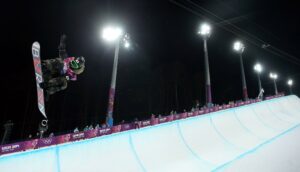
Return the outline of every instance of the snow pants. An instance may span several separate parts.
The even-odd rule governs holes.
[[[42,67],[44,82],[44,88],[47,93],[51,95],[59,91],[63,90],[67,88],[67,83],[68,81],[63,73],[63,71],[64,63],[62,58],[56,58],[54,59],[43,60],[42,63]]]

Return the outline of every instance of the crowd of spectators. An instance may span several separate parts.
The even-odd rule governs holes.
[[[95,126],[91,125],[87,125],[81,130],[77,127],[72,131],[75,133],[77,133],[81,131],[86,131],[96,129],[101,129],[106,128],[109,126],[105,123],[100,124],[96,124]],[[192,106],[189,112],[192,112],[200,110],[204,110],[208,108],[209,107],[206,105],[201,106],[198,100],[194,101],[196,102],[194,106]],[[177,111],[175,110],[170,110],[172,111],[168,114],[162,115],[163,114],[158,114],[156,115],[152,113],[151,115],[151,119],[157,118],[161,118],[164,116],[169,115],[173,115],[177,114]],[[134,127],[134,128],[139,129],[140,127],[140,121],[137,119],[139,118],[134,118],[134,120],[133,121],[129,121],[129,123],[133,123]],[[231,105],[233,104],[242,102],[244,100],[239,100],[235,101],[229,101],[228,105],[229,104]],[[209,106],[210,108],[212,107],[219,106],[219,104],[212,104]],[[36,137],[38,138],[40,137],[40,133],[38,132],[37,131]],[[48,137],[53,137],[54,135],[54,133],[50,133]],[[118,124],[125,124],[125,120],[123,120]],[[188,112],[184,108],[182,112]],[[32,137],[31,133],[28,138],[31,139]],[[254,99],[250,99],[248,100],[252,100]]]

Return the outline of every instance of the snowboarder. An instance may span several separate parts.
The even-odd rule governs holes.
[[[48,100],[50,95],[52,95],[55,93],[66,89],[68,81],[76,81],[77,79],[77,75],[81,74],[84,71],[85,67],[85,61],[84,57],[68,57],[66,50],[66,43],[65,45],[66,36],[62,34],[60,41],[59,48],[58,46],[59,52],[59,56],[58,58],[43,60],[41,62],[44,81],[44,82],[40,83],[40,87],[45,90],[45,99]]]

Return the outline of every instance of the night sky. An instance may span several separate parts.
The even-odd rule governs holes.
[[[164,115],[173,110],[180,112],[191,109],[197,99],[203,106],[205,99],[205,94],[203,40],[196,34],[201,22],[208,22],[212,24],[212,34],[208,42],[208,51],[209,55],[213,102],[220,104],[242,99],[242,85],[238,55],[232,51],[232,45],[235,40],[242,40],[246,47],[244,54],[244,63],[249,97],[254,98],[258,93],[257,77],[253,70],[253,65],[258,61],[265,67],[261,82],[267,96],[274,93],[273,82],[268,78],[269,71],[275,71],[279,74],[278,85],[279,92],[289,92],[286,82],[289,77],[293,79],[295,84],[293,88],[294,93],[299,95],[300,68],[299,31],[299,9],[295,2],[282,1],[222,0],[199,1],[181,0],[172,1],[164,0],[100,0],[96,1],[88,0],[65,0],[61,1],[26,1],[16,2],[10,1],[2,2],[1,19],[2,44],[1,69],[2,78],[1,83],[1,106],[0,125],[11,119],[14,123],[13,133],[11,139],[15,141],[27,138],[29,134],[36,134],[39,122],[43,119],[37,107],[37,101],[34,71],[31,53],[31,46],[34,41],[39,41],[41,45],[41,58],[45,59],[57,57],[60,34],[67,34],[67,49],[69,56],[84,56],[86,60],[86,71],[78,77],[78,81],[69,83],[68,88],[52,96],[46,106],[47,113],[49,120],[49,131],[56,134],[68,132],[76,127],[82,128],[86,125],[104,123],[107,107],[108,92],[111,78],[114,50],[114,46],[103,41],[100,36],[101,29],[108,24],[117,24],[130,34],[132,45],[130,50],[120,49],[117,80],[114,116],[116,124],[122,120],[131,121],[135,118],[142,119],[150,118],[151,113]],[[270,46],[262,48],[264,44]]]

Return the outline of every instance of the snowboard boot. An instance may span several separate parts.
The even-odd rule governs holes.
[[[46,83],[45,82],[41,82],[40,84],[39,82],[39,85],[41,89],[45,89],[46,87]]]

